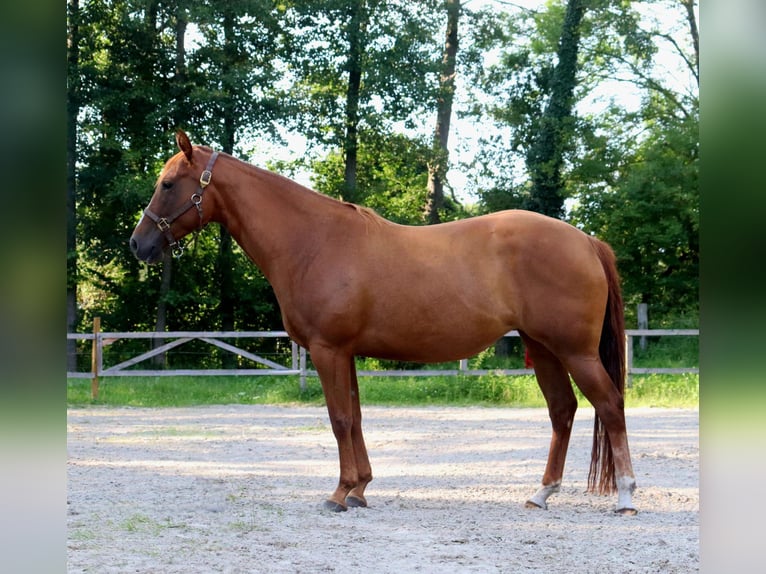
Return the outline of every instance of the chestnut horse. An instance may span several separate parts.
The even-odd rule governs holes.
[[[130,239],[130,248],[140,260],[155,264],[169,246],[179,255],[179,239],[213,221],[223,225],[268,279],[278,299],[285,328],[293,340],[308,349],[320,378],[339,452],[340,480],[324,507],[336,511],[366,505],[365,489],[373,477],[364,440],[355,363],[355,355],[418,362],[446,362],[476,355],[512,329],[518,329],[532,359],[537,379],[547,402],[552,426],[552,439],[541,486],[525,506],[546,509],[548,497],[559,490],[577,402],[569,376],[594,406],[596,414],[588,488],[601,494],[618,493],[616,512],[635,515],[632,499],[635,482],[628,446],[623,401],[625,370],[623,308],[613,251],[604,243],[563,222],[531,212],[514,210],[431,226],[404,226],[389,222],[368,209],[323,196],[288,179],[202,146],[193,146],[184,132],[175,135],[180,151],[164,165],[149,204]]]

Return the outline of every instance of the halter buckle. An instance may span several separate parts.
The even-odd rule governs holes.
[[[170,224],[167,220],[166,218],[160,218],[156,223],[159,229],[163,232],[164,232],[170,228]]]
[[[212,175],[211,171],[206,169],[202,173],[199,181],[202,188],[206,187],[210,182],[211,181]]]

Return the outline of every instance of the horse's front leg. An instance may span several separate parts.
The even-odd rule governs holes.
[[[357,484],[347,495],[346,500],[347,506],[358,507],[366,507],[367,503],[364,493],[366,487],[373,478],[362,430],[362,417],[359,394],[359,390],[354,358],[352,356],[350,364],[350,387],[353,419],[351,433],[356,464],[358,480]]]
[[[354,422],[359,409],[358,402],[358,393],[353,365],[353,357],[334,349],[325,346],[317,345],[310,348],[311,356],[320,378],[324,393],[332,429],[337,441],[339,454],[340,476],[336,490],[324,504],[325,509],[338,512],[347,510],[347,497],[354,488],[361,487],[361,493],[355,493],[350,501],[352,505],[361,506],[367,505],[363,495],[364,488],[371,478],[369,464],[361,435],[361,421]],[[355,437],[362,446],[355,448]],[[357,459],[358,455],[362,463],[361,469]]]

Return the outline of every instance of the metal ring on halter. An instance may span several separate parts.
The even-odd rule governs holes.
[[[180,243],[175,241],[174,245],[171,245],[171,252],[173,257],[175,258],[179,258],[183,255],[184,251],[184,246]]]
[[[203,213],[201,205],[202,201],[202,197],[199,193],[195,193],[191,196],[190,200],[197,210],[200,221],[201,223],[203,219]]]

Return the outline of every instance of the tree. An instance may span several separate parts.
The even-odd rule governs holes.
[[[579,148],[581,116],[578,107],[606,82],[628,76],[614,65],[621,57],[639,69],[651,60],[653,52],[649,36],[639,27],[640,17],[630,3],[616,3],[610,0],[591,0],[586,3],[549,2],[541,11],[522,10],[485,19],[478,31],[485,37],[472,38],[487,53],[498,54],[494,61],[472,68],[477,71],[470,83],[472,102],[470,113],[495,126],[494,130],[483,129],[482,148],[473,167],[480,200],[484,210],[524,207],[563,217],[562,203],[569,195],[567,177],[582,155]]]
[[[696,310],[698,298],[699,251],[698,124],[695,119],[666,119],[648,124],[649,134],[635,150],[620,153],[602,148],[603,152],[619,159],[615,163],[604,157],[605,165],[611,165],[613,181],[607,188],[592,186],[578,195],[579,203],[574,210],[573,217],[576,223],[610,243],[616,251],[623,281],[624,296],[627,308],[634,309],[636,303],[647,303],[656,317],[681,314]]]
[[[428,189],[425,213],[427,223],[432,224],[439,223],[441,219],[440,212],[444,204],[444,193],[443,188],[448,166],[448,141],[455,87],[456,59],[458,48],[458,26],[461,8],[459,0],[446,0],[445,5],[447,16],[446,36],[439,80],[439,91],[437,101],[437,112],[436,125],[434,133],[434,145],[433,158],[429,165]]]
[[[600,76],[629,80],[646,94],[639,110],[625,110],[614,101],[599,118],[585,118],[580,127],[582,144],[578,152],[582,159],[572,172],[569,185],[571,194],[576,200],[572,215],[574,223],[610,242],[615,249],[623,279],[627,312],[631,313],[636,303],[647,303],[658,318],[697,313],[699,258],[699,117],[697,60],[699,43],[693,2],[677,2],[678,21],[687,23],[685,35],[682,27],[674,27],[674,33],[647,26],[624,36],[632,39],[634,57],[613,42],[608,50],[602,42],[601,53],[608,56]],[[641,56],[656,54],[659,42],[669,44],[679,61],[679,68],[688,70],[689,80],[686,91],[672,85]]]
[[[292,3],[289,12],[293,39],[300,37],[300,44],[295,44],[289,63],[295,77],[291,96],[300,108],[293,125],[316,147],[342,150],[344,161],[344,176],[342,185],[331,193],[348,201],[359,202],[361,198],[357,174],[360,168],[358,159],[361,152],[360,134],[366,129],[378,134],[388,132],[395,123],[402,123],[409,129],[418,123],[418,115],[433,102],[434,85],[432,81],[436,72],[432,31],[435,27],[434,1],[415,3],[392,0],[324,0],[320,2],[301,0]]]
[[[286,36],[283,4],[271,0],[237,0],[224,3],[197,3],[190,11],[190,20],[195,23],[201,36],[200,45],[188,55],[189,111],[188,124],[200,142],[217,143],[226,153],[243,154],[242,142],[254,137],[276,137],[277,131],[276,124],[284,122],[296,112],[281,83],[285,75],[286,59],[294,46],[289,45],[290,39]]]
[[[83,102],[79,119],[78,255],[83,263],[80,277],[81,303],[87,317],[100,313],[111,329],[148,329],[147,319],[157,312],[157,328],[220,328],[219,287],[213,272],[220,243],[201,233],[193,252],[182,259],[184,272],[171,274],[171,265],[148,269],[138,264],[127,248],[126,240],[148,200],[161,165],[173,152],[173,133],[176,127],[189,125],[200,143],[223,142],[232,152],[232,133],[237,129],[261,129],[269,134],[279,99],[267,88],[279,63],[280,42],[273,42],[274,34],[264,33],[247,14],[231,19],[235,37],[228,42],[238,48],[228,69],[220,65],[222,52],[212,40],[190,51],[186,44],[188,23],[192,21],[219,39],[216,18],[203,3],[132,2],[128,0],[89,0],[84,11],[79,80],[82,84]],[[263,313],[273,322],[275,303],[272,295],[253,303],[250,294],[265,295],[257,285],[240,296],[235,290],[244,289],[235,277],[235,286],[225,292],[251,308],[234,311],[234,318],[264,326]],[[275,19],[271,3],[251,1],[246,6],[270,32]],[[230,255],[236,263],[223,263],[243,274],[250,272],[245,256]]]
[[[346,66],[348,77],[348,86],[346,92],[345,118],[346,122],[344,148],[345,157],[343,197],[350,201],[355,201],[357,193],[357,167],[358,145],[359,103],[360,98],[363,60],[363,43],[368,22],[368,18],[365,0],[349,4],[348,51]]]
[[[284,94],[275,85],[279,78],[285,40],[280,18],[281,8],[268,0],[241,0],[214,6],[203,6],[199,12],[200,29],[206,41],[195,57],[195,69],[207,71],[196,75],[198,86],[197,96],[205,103],[205,121],[216,127],[208,136],[219,142],[223,152],[236,155],[238,144],[249,135],[264,134],[270,137],[275,135],[274,122],[290,109],[280,104],[284,99]],[[235,329],[242,314],[236,310],[244,302],[237,288],[242,288],[241,278],[248,273],[249,261],[241,255],[237,255],[232,237],[225,228],[220,227],[214,274],[217,278],[218,312],[218,325],[221,330],[230,331]],[[257,274],[252,280],[260,282],[258,291],[262,291],[266,280]],[[225,366],[229,366],[234,357],[226,353],[223,357]]]
[[[549,120],[567,114],[551,114],[557,100],[566,103],[568,99],[555,97],[556,71],[562,69],[562,42],[555,44],[566,21],[563,2],[550,2],[542,12],[517,12],[507,17],[505,31],[487,34],[487,48],[501,51],[495,64],[485,67],[473,83],[474,112],[482,118],[491,118],[499,129],[484,137],[482,154],[478,154],[475,173],[481,182],[479,197],[484,210],[524,207],[569,217],[574,223],[612,243],[619,259],[628,302],[651,302],[654,316],[671,313],[671,309],[692,308],[697,294],[697,204],[698,41],[694,2],[683,0],[653,0],[644,2],[657,10],[637,11],[636,3],[619,3],[608,0],[590,0],[579,24],[577,67],[569,107],[571,113],[562,123]],[[671,84],[669,75],[655,65],[660,49],[676,54],[680,69],[689,71],[686,85]],[[629,106],[615,94],[622,85],[629,85],[644,98],[639,108]],[[547,188],[550,208],[536,195]],[[667,17],[671,8],[676,11],[676,22]],[[541,186],[541,177],[550,177],[548,187]],[[664,15],[662,21],[651,18],[655,11]],[[561,208],[563,199],[568,199],[566,214]]]
[[[472,173],[473,189],[479,199],[480,212],[490,212],[521,207],[527,200],[530,190],[525,160],[535,140],[548,96],[555,63],[554,55],[563,19],[563,11],[558,3],[551,3],[541,13],[525,9],[513,13],[485,10],[468,13],[469,19],[467,49],[462,51],[468,79],[466,83],[467,104],[463,113],[474,118],[482,127],[478,142],[478,151],[470,161],[463,161],[464,168]]]
[[[259,132],[273,134],[272,122],[279,114],[278,91],[270,87],[276,80],[280,52],[282,48],[281,29],[273,2],[258,0],[241,0],[216,6],[201,6],[197,11],[199,27],[207,42],[194,56],[195,69],[207,71],[195,74],[197,89],[195,94],[204,108],[203,116],[208,125],[199,125],[200,132],[208,131],[210,137],[218,141],[223,152],[233,155],[239,142],[246,133]],[[217,327],[224,331],[233,331],[237,324],[236,307],[241,300],[235,288],[237,275],[245,274],[249,262],[235,256],[233,238],[223,226],[218,229],[217,253],[214,274],[217,279],[218,313]],[[222,357],[225,368],[233,366],[234,356],[225,353]]]
[[[175,25],[173,29],[175,44],[175,65],[171,85],[171,114],[176,125],[184,125],[187,120],[188,110],[186,104],[187,88],[186,55],[185,39],[188,22],[186,9],[179,4],[175,8]],[[162,332],[166,330],[168,310],[168,298],[172,285],[173,255],[167,251],[163,256],[156,315],[155,331]],[[159,368],[167,364],[167,355],[163,353],[154,357],[155,367]],[[165,344],[165,339],[152,339],[152,348],[159,348]],[[152,28],[156,28],[156,22],[152,21]]]
[[[400,134],[376,133],[371,130],[363,130],[360,134],[360,145],[358,177],[358,195],[360,200],[386,218],[402,224],[422,224],[422,207],[426,200],[426,186],[430,153],[430,146],[423,141],[412,139]],[[338,151],[330,151],[328,155],[312,163],[315,188],[322,193],[333,194],[343,185],[344,171],[344,158]]]
[[[165,56],[170,49],[169,38],[160,36],[155,27],[165,14],[157,2],[135,4],[125,0],[90,0],[80,8],[79,66],[68,80],[79,85],[80,95],[76,156],[79,165],[77,195],[77,246],[80,298],[85,320],[95,312],[110,318],[116,311],[120,300],[133,300],[134,311],[146,304],[146,285],[138,280],[139,266],[127,248],[126,241],[144,201],[143,192],[153,187],[157,158],[171,148],[162,136],[163,126],[169,129],[170,119],[167,80],[172,75],[172,63]],[[130,313],[126,310],[124,317],[151,316],[153,311]],[[129,294],[134,289],[143,296],[132,298]]]
[[[557,50],[557,61],[552,74],[549,99],[526,159],[531,181],[530,194],[521,207],[560,219],[563,215],[563,191],[562,173],[564,162],[564,148],[568,146],[572,135],[574,92],[577,79],[578,55],[581,22],[585,13],[585,0],[568,0]]]
[[[81,328],[98,312],[109,329],[215,329],[241,326],[278,327],[279,315],[269,286],[225,232],[202,234],[176,267],[145,268],[129,252],[126,241],[148,199],[161,166],[174,151],[173,130],[183,126],[196,141],[242,157],[258,139],[276,139],[287,129],[297,130],[312,143],[303,166],[311,166],[317,190],[373,207],[387,217],[403,223],[422,223],[424,205],[432,222],[462,215],[462,210],[443,194],[451,111],[475,114],[485,136],[474,167],[482,211],[526,206],[559,216],[566,198],[567,215],[582,228],[614,242],[623,270],[627,300],[648,300],[658,308],[693,299],[696,252],[696,129],[698,114],[698,35],[693,0],[647,0],[645,4],[676,8],[681,26],[671,28],[640,16],[633,3],[609,0],[549,1],[541,11],[472,10],[457,0],[412,3],[399,0],[236,0],[224,4],[170,0],[68,0],[68,54],[68,330],[77,320]],[[667,81],[652,62],[661,45],[677,53],[692,80],[686,92]],[[615,100],[593,113],[583,104],[604,97],[604,87],[616,83],[635,85],[644,98],[638,110]],[[465,108],[454,98],[456,78],[468,85]],[[73,320],[75,285],[81,317]]]
[[[67,115],[66,140],[67,165],[66,202],[67,236],[66,240],[67,258],[67,332],[74,332],[77,324],[77,260],[76,229],[77,225],[76,204],[77,180],[76,175],[77,153],[77,122],[80,106],[79,79],[79,50],[80,38],[79,21],[80,17],[79,0],[68,0],[67,7]],[[76,342],[67,340],[67,370],[72,371],[76,370]]]

